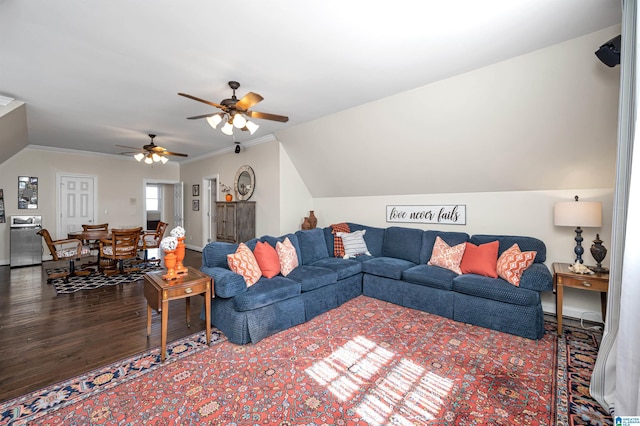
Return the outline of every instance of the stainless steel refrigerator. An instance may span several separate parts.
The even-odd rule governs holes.
[[[10,216],[10,267],[37,265],[42,263],[42,237],[36,233],[42,229],[42,216]]]

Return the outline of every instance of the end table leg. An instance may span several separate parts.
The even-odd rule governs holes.
[[[190,329],[190,297],[186,297],[188,298],[185,298],[186,304],[186,319],[187,325]]]
[[[149,337],[151,333],[152,315],[152,309],[150,305],[148,303],[147,308],[147,337]]]
[[[556,301],[556,309],[558,336],[562,335],[562,315],[563,293],[563,285],[559,284],[558,286],[557,284]]]
[[[605,292],[601,292],[601,306],[602,318],[603,322],[606,321],[606,317],[607,299],[607,293]]]
[[[206,332],[206,337],[207,345],[210,345],[211,333],[211,322],[210,318],[211,314],[211,289],[209,284],[205,293],[205,310]]]
[[[161,314],[162,318],[161,323],[161,361],[163,362],[166,358],[167,329],[168,327],[168,301],[164,300],[162,303],[162,310]]]

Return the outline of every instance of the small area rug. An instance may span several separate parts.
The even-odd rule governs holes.
[[[75,276],[69,277],[68,282],[61,278],[51,280],[51,284],[53,284],[57,294],[68,294],[83,290],[89,290],[99,288],[105,286],[110,286],[137,281],[143,278],[145,273],[161,269],[161,266],[151,265],[143,267],[137,272],[132,272],[128,274],[116,274],[108,277],[101,273],[97,272],[87,276]],[[45,270],[47,273],[54,272],[59,272],[66,271],[66,268],[54,268]]]
[[[171,346],[167,359],[160,369],[157,349],[65,382],[0,404],[1,424],[193,424],[305,424],[309,425],[336,424],[540,425],[577,424],[569,413],[582,403],[575,400],[571,388],[576,381],[571,351],[588,332],[566,327],[565,337],[558,339],[554,323],[546,322],[547,332],[541,340],[534,341],[458,322],[362,296],[352,300],[304,324],[279,333],[254,344],[239,346],[224,340],[216,330],[213,334],[217,344],[206,348],[202,332],[191,347],[181,341]],[[587,370],[590,360],[580,367]]]

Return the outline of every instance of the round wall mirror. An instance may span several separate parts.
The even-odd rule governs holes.
[[[253,194],[255,187],[255,175],[253,170],[249,165],[244,165],[239,168],[236,174],[234,187],[234,191],[236,192],[238,200],[245,201],[249,200]]]

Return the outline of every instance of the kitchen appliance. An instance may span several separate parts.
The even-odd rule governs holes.
[[[42,217],[31,215],[19,215],[17,216],[10,216],[10,267],[37,265],[42,263],[42,237],[36,233],[42,229]]]

